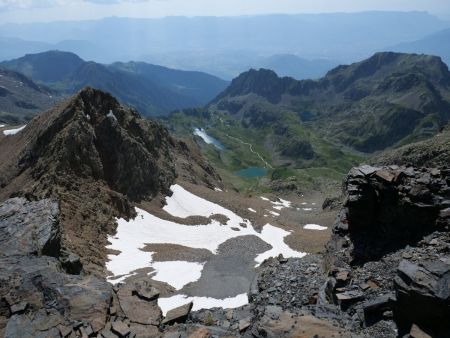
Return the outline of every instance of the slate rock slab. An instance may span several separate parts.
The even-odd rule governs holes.
[[[60,250],[60,244],[61,234],[58,217],[59,213],[58,202],[49,199],[45,199],[38,201],[29,202],[24,198],[11,198],[0,204],[0,256],[23,255],[44,255],[58,257]]]
[[[187,318],[193,306],[192,302],[189,303],[181,306],[171,310],[167,312],[166,316],[162,322],[162,324],[167,325],[169,325],[173,323],[178,323],[186,321]]]

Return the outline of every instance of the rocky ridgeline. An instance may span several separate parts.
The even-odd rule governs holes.
[[[90,88],[86,88],[70,99],[51,110],[38,115],[18,134],[0,139],[0,202],[12,197],[25,197],[31,200],[54,199],[59,202],[62,228],[62,246],[77,254],[88,271],[103,276],[106,257],[107,235],[115,234],[116,224],[115,217],[129,218],[133,216],[135,204],[169,194],[171,185],[178,179],[211,187],[221,187],[220,177],[204,159],[195,147],[173,138],[165,127],[154,121],[144,119],[134,110],[121,106],[117,100],[109,94]]]

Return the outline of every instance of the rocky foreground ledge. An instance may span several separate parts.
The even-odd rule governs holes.
[[[324,255],[310,255],[302,259],[273,258],[263,264],[249,291],[249,305],[236,309],[216,309],[191,312],[192,303],[171,311],[163,318],[157,303],[159,289],[150,280],[143,278],[114,287],[102,279],[85,273],[77,255],[61,249],[61,233],[58,203],[53,200],[28,201],[23,198],[9,199],[0,205],[0,336],[17,337],[240,337],[448,337],[450,330],[450,182],[450,169],[422,169],[391,166],[382,168],[363,166],[351,170],[344,183],[345,201],[334,226],[333,233]]]

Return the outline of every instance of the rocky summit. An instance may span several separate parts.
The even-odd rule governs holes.
[[[115,217],[132,217],[134,210],[131,204],[153,199],[160,194],[165,195],[176,178],[185,179],[190,182],[210,186],[221,186],[220,178],[206,162],[194,147],[171,137],[166,129],[158,123],[141,118],[135,111],[122,107],[115,98],[98,90],[87,88],[65,102],[33,119],[21,133],[12,137],[4,137],[0,145],[0,199],[22,196],[29,200],[54,199],[58,201],[60,211],[62,247],[81,257],[85,269],[103,274],[106,253],[107,235],[115,232]]]

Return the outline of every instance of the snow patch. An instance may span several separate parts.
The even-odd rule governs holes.
[[[194,282],[200,279],[201,275],[204,265],[204,263],[200,263],[181,261],[168,261],[166,262],[156,262],[152,263],[152,267],[156,270],[156,274],[151,276],[153,279],[158,281],[165,282],[171,285],[176,289],[179,290],[189,283]]]
[[[311,208],[301,208],[305,211],[310,211],[313,209]]]
[[[200,137],[205,143],[214,145],[216,148],[222,150],[223,146],[221,146],[220,142],[206,133],[206,131],[202,128],[195,128],[193,134]]]
[[[6,127],[5,126],[5,124],[0,124],[0,128]]]
[[[109,110],[109,112],[106,116],[109,118],[110,118],[115,121],[117,121],[117,119],[112,110]]]
[[[27,126],[25,125],[15,129],[3,130],[3,134],[6,135],[14,135],[21,131],[22,130]]]
[[[302,228],[309,230],[317,230],[322,231],[327,229],[328,228],[320,225],[314,224],[307,224]]]
[[[269,211],[270,215],[271,213],[272,215],[277,217],[281,215],[280,214],[276,212],[272,211]]]
[[[262,253],[258,255],[255,259],[256,262],[261,263],[266,259],[271,257],[275,257],[281,254],[286,258],[294,257],[299,258],[304,257],[307,253],[298,252],[292,249],[284,242],[284,238],[290,234],[290,232],[277,227],[275,227],[267,223],[263,228],[259,237],[264,241],[272,246],[272,249]]]
[[[261,199],[265,201],[269,201],[271,200],[265,197],[261,196],[260,197]]]
[[[166,316],[167,312],[172,309],[186,304],[193,301],[193,306],[192,311],[197,311],[201,309],[208,309],[216,307],[226,308],[236,308],[248,304],[248,297],[246,293],[232,297],[223,299],[219,299],[208,297],[189,297],[185,295],[175,295],[171,297],[167,298],[158,298],[158,305],[161,309],[164,316]]]
[[[170,188],[173,193],[171,197],[166,197],[166,205],[162,209],[173,216],[184,218],[191,216],[198,216],[209,217],[215,214],[220,214],[225,216],[229,219],[227,223],[228,226],[239,227],[240,223],[244,223],[248,226],[251,225],[249,221],[240,217],[233,212],[219,205],[206,200],[195,195],[186,190],[179,185],[175,184]]]
[[[250,235],[255,235],[270,245],[271,249],[256,256],[255,261],[258,265],[268,258],[277,256],[281,254],[285,257],[303,257],[305,253],[294,251],[283,240],[291,232],[267,224],[262,228],[261,233],[255,231],[250,221],[221,206],[194,195],[178,185],[171,186],[172,196],[166,198],[167,204],[163,209],[171,215],[184,218],[190,216],[201,216],[208,217],[214,214],[221,214],[227,216],[228,221],[224,224],[212,219],[208,225],[186,225],[162,219],[153,215],[142,209],[135,208],[137,214],[136,218],[128,221],[124,219],[117,219],[117,235],[107,237],[110,243],[106,248],[119,251],[118,255],[110,254],[106,263],[106,268],[113,273],[113,277],[107,277],[111,283],[117,283],[134,274],[136,270],[144,268],[153,268],[152,278],[165,282],[177,289],[183,288],[186,284],[198,280],[201,276],[204,264],[180,261],[153,262],[152,257],[153,253],[143,251],[146,244],[172,244],[199,249],[207,249],[216,255],[219,245],[232,238]],[[236,307],[247,303],[247,298],[241,295],[223,300],[204,297],[190,297],[178,295],[162,301],[167,309],[172,308],[192,300],[196,302],[193,309],[218,306],[225,307]],[[270,211],[274,216],[280,216],[276,212]],[[245,223],[248,227],[241,227],[240,223]],[[237,227],[241,231],[233,231]]]
[[[248,208],[248,210],[254,213],[258,212],[252,208]]]
[[[221,189],[217,187],[215,187],[214,190],[218,192],[222,192],[222,189]]]

